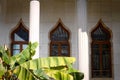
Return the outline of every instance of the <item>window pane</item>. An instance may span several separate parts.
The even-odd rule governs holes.
[[[104,78],[111,77],[112,73],[110,72],[112,71],[111,68],[111,46],[110,48],[111,42],[110,44],[111,35],[110,30],[109,32],[108,28],[104,27],[106,25],[103,25],[102,21],[99,21],[99,22],[93,31],[91,32],[92,42],[93,43],[91,48],[92,54],[92,58],[91,56],[92,62],[92,77],[99,78]]]
[[[92,73],[92,77],[96,78],[94,77],[100,77],[100,71],[93,71]]]
[[[19,54],[20,52],[20,50],[13,50],[13,55]]]
[[[102,71],[102,77],[111,77],[111,72],[106,70],[104,71]]]
[[[50,53],[50,55],[59,56],[70,56],[69,53],[70,55],[69,51],[70,53],[69,49],[70,51],[69,47],[70,49],[69,44],[69,35],[70,37],[69,33],[70,34],[68,30],[66,29],[65,28],[62,24],[62,23],[59,22],[57,26],[50,32],[50,38],[51,42],[49,43],[53,43],[55,44],[50,44],[50,50],[51,48]]]
[[[16,32],[14,34],[14,41],[28,41],[29,37],[28,34],[29,33],[21,28]]]
[[[51,56],[58,56],[58,45],[56,44],[52,44],[52,49]]]
[[[92,58],[93,62],[93,70],[100,70],[100,58],[99,45],[98,44],[94,44],[93,47],[93,54]]]
[[[110,46],[107,44],[103,44],[102,47],[102,68],[103,70],[102,75],[108,77],[112,76],[110,74],[110,72],[111,68],[110,70],[111,65],[110,61],[111,63],[110,58],[110,49],[109,51]]]
[[[68,50],[68,45],[66,44],[62,44],[61,47],[61,56],[68,56],[69,55]]]
[[[28,44],[23,44],[22,50],[23,49],[27,48]]]
[[[92,35],[93,40],[101,40],[101,41],[105,40],[109,40],[110,38],[109,34],[100,26],[102,26],[101,23],[97,29],[96,29]]]
[[[64,41],[68,40],[68,33],[60,26],[52,33],[51,37],[52,35],[51,40],[54,41]]]
[[[102,64],[103,62],[102,66],[103,64],[102,68],[105,70],[109,70],[110,68],[110,54],[109,45],[107,44],[103,44],[102,47]]]
[[[14,44],[13,47],[13,49],[20,49],[20,45],[18,44]]]

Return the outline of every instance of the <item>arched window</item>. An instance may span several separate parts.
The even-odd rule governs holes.
[[[70,34],[68,30],[64,27],[60,19],[57,25],[50,33],[50,41],[51,39],[50,44],[50,56],[70,56],[70,47],[69,40]]]
[[[29,39],[29,33],[28,29],[26,29],[22,21],[22,19],[21,19],[18,24],[16,28],[11,32],[11,51],[12,55],[14,55],[20,53],[21,51],[27,47]]]
[[[98,23],[96,28],[91,32],[92,42],[91,47],[92,55],[91,55],[92,75],[93,78],[105,78],[103,77],[107,78],[112,77],[112,72],[111,68],[112,70],[111,66],[112,68],[111,61],[111,34],[108,28],[104,26],[103,22],[100,20]]]

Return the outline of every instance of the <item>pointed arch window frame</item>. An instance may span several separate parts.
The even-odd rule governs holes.
[[[17,26],[13,28],[10,35],[11,41],[11,55],[12,55],[18,54],[16,52],[20,53],[22,50],[26,48],[29,42],[29,29],[28,28],[24,23],[22,19],[20,19],[17,25],[15,25]],[[21,29],[27,33],[28,33],[27,36],[28,38],[25,40],[15,40],[15,33],[19,31]],[[24,36],[23,35],[23,37],[24,37]],[[15,54],[14,53],[15,51]]]
[[[51,30],[49,35],[51,36],[49,36],[50,40],[50,47],[49,45],[50,52],[50,56],[67,56],[68,58],[70,55],[70,42],[69,41],[70,37],[70,33],[68,29],[66,27],[61,20],[60,18],[57,23],[53,29]],[[52,35],[60,26],[62,30],[63,29],[66,33],[67,31],[67,35],[68,35],[66,39],[58,40],[54,40],[52,39]],[[62,53],[64,50],[62,50],[62,48],[66,48],[66,50],[65,50],[67,53],[68,54],[64,54],[62,55]],[[54,55],[53,53],[52,55],[52,51],[54,50],[54,51],[58,53]],[[54,44],[54,48],[57,48],[55,49],[53,49],[53,46]]]
[[[91,40],[92,38],[91,47],[91,74],[92,78],[111,78],[112,76],[112,54],[111,39],[112,31],[105,25],[101,19],[100,19],[97,24],[95,28],[91,31]],[[104,40],[100,39],[102,40],[97,39],[99,40],[93,39],[93,35],[94,33],[99,27],[104,30],[107,35],[108,33],[107,38],[110,38],[108,39]],[[108,53],[108,54],[106,53],[108,56],[108,61],[109,63],[108,64],[103,60],[106,59],[107,59],[107,56],[105,59],[104,53],[105,53],[105,49]],[[108,47],[104,49],[103,46],[105,45],[109,46]],[[108,68],[107,64],[108,65],[110,66]],[[97,52],[94,51],[96,50]],[[95,58],[96,55],[96,60]],[[103,64],[104,63],[106,64]]]

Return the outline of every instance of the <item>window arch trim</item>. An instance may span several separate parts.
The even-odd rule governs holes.
[[[29,41],[29,31],[28,28],[25,26],[24,22],[22,21],[22,19],[19,20],[18,24],[16,25],[16,27],[12,29],[11,34],[10,34],[10,38],[11,38],[11,55],[13,55],[13,53],[15,50],[21,52],[27,45]],[[22,33],[22,35],[21,35],[22,37],[27,37],[27,39],[26,40],[15,40],[15,34],[20,31],[19,30],[23,30],[24,31],[23,33],[22,32],[20,34]],[[26,36],[23,35],[27,33],[27,35]],[[15,48],[15,46],[17,47]],[[26,32],[24,33],[24,32]],[[19,47],[19,49],[18,48]]]
[[[100,19],[96,26],[91,32],[91,40],[92,38],[91,47],[91,72],[92,76],[91,74],[92,78],[111,78],[113,76],[112,73],[112,51],[111,47],[112,49],[111,44],[111,37],[112,33],[111,35],[112,31],[103,23],[104,22]],[[93,35],[92,37],[93,34],[99,27],[103,29],[103,32],[104,30],[107,34],[109,39],[105,40],[97,40],[93,39]],[[94,53],[94,50],[93,45],[97,45],[96,44],[100,47],[96,48],[98,49],[97,54],[101,55],[99,57],[99,59],[96,59],[100,61],[100,69],[101,71],[98,70],[99,75],[95,76],[96,74],[95,75],[94,71],[98,71],[93,67],[95,67],[93,61],[94,61],[94,57],[96,53],[95,51]],[[103,58],[104,52],[103,47],[101,47],[105,45],[108,45],[108,48],[105,49],[107,49],[109,54],[107,55],[110,56],[105,58],[109,58],[109,61],[111,61],[107,64],[111,65],[108,67],[110,68],[105,70],[109,72],[103,72],[105,71],[103,67],[102,69],[103,65],[102,63],[106,63],[101,61],[103,61],[105,56]],[[105,73],[109,75],[108,76],[104,76],[101,74]]]
[[[93,41],[93,36],[95,31],[99,28],[103,30],[105,33],[106,31],[106,33],[108,36],[108,40],[111,40],[112,34],[111,35],[112,32],[104,23],[102,20],[103,19],[100,19],[97,24],[92,30],[91,33],[91,37]]]
[[[59,54],[55,56],[70,56],[70,45],[69,41],[70,37],[70,32],[69,31],[62,22],[61,19],[59,19],[56,25],[54,25],[56,26],[51,29],[53,30],[51,30],[49,35],[50,39],[50,47],[49,45],[50,52],[50,56],[54,56],[56,55],[52,55],[52,49],[53,51],[52,46],[55,45],[56,45],[58,49],[57,48],[58,52],[57,54]],[[52,39],[52,35],[60,26],[63,31],[64,29],[64,34],[65,32],[68,36],[67,37],[67,39],[57,40]],[[62,52],[61,54],[62,51],[61,52],[62,49],[64,47],[66,46],[67,55],[66,53],[66,55],[62,55]]]
[[[22,20],[21,18],[20,20],[16,26],[16,27],[12,29],[11,33],[10,37],[11,35],[11,41],[14,42],[15,41],[16,42],[14,39],[14,33],[15,33],[21,29],[22,29],[28,33],[28,38],[29,36],[29,32],[28,27],[27,28]],[[24,42],[22,41],[17,41],[20,42]],[[28,39],[27,41],[29,41],[29,37]]]

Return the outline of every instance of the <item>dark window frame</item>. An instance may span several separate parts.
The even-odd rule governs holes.
[[[93,29],[91,33],[92,42],[91,45],[91,74],[92,78],[111,78],[112,76],[112,58],[111,54],[112,56],[111,45],[111,34],[110,29],[106,27],[104,23],[103,24],[102,20],[100,20],[97,25],[96,28]],[[109,55],[108,53],[109,58],[108,56],[109,60],[109,64],[108,62],[109,66],[110,64],[109,69],[103,69],[103,64],[102,63],[104,62],[102,62],[104,58],[103,59],[103,54],[105,54],[101,51],[103,51],[103,49],[102,45],[108,45],[109,48],[108,49]],[[104,30],[107,35],[109,39],[107,40],[95,40],[93,37],[94,32],[99,28],[103,29],[103,32]],[[99,59],[101,59],[97,61],[100,61],[99,64],[100,62],[99,66],[100,70],[95,70],[93,60],[95,59],[93,58],[95,53],[92,51],[94,51],[93,46],[94,45],[96,44],[100,47],[98,47],[99,53]],[[99,75],[95,76],[97,74],[94,74],[95,71],[98,72]],[[107,74],[108,76],[103,75],[103,74]],[[110,73],[107,73],[108,72]]]
[[[70,36],[70,32],[64,27],[63,23],[59,20],[58,24],[56,25],[58,26],[54,26],[56,27],[50,31],[50,47],[49,45],[50,52],[50,56],[65,56],[69,57],[70,55],[70,44],[69,40]],[[62,27],[60,28],[63,29],[66,33],[67,31],[68,37],[68,39],[66,40],[59,40],[61,41],[52,40],[52,34],[59,28],[57,27]],[[62,46],[60,45],[67,45],[69,47],[67,48],[68,54],[66,55],[62,55],[62,47],[61,49]],[[52,55],[52,49],[53,51],[52,46],[53,45],[58,45],[58,49],[57,47],[58,51],[58,55]]]
[[[22,46],[29,43],[29,39],[28,41],[15,41],[14,36],[15,33],[21,29],[22,29],[26,32],[28,33],[28,39],[29,37],[29,31],[25,25],[24,24],[22,20],[21,18],[16,28],[14,30],[13,28],[13,32],[12,30],[10,37],[11,35],[11,55],[13,55],[13,51],[16,50],[20,50],[20,53],[23,49],[23,47]],[[20,45],[20,49],[13,49],[13,45],[15,45],[16,44]]]

